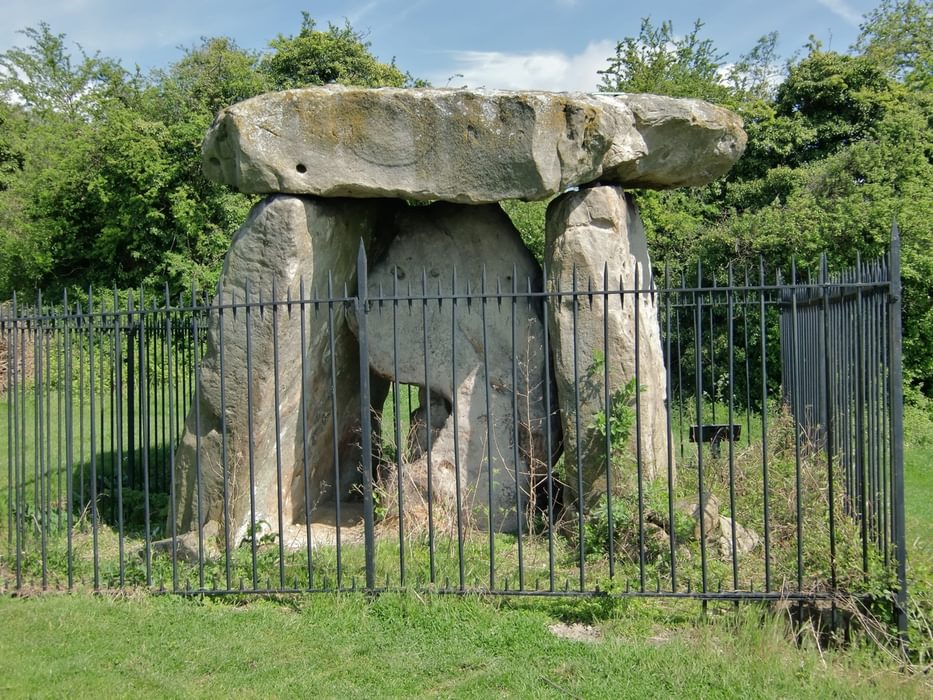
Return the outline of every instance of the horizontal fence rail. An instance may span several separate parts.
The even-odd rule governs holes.
[[[811,600],[866,594],[893,575],[898,582],[896,612],[905,603],[898,241],[890,256],[831,276],[824,261],[815,278],[753,270],[650,276],[636,270],[631,281],[575,271],[564,287],[545,269],[543,279],[431,276],[424,270],[403,279],[398,269],[378,285],[362,252],[355,278],[284,290],[257,286],[178,295],[99,294],[0,306],[0,447],[4,456],[1,575],[7,587],[143,587],[184,593],[273,592],[419,587],[438,591],[530,595],[615,595],[689,597],[704,600]]]

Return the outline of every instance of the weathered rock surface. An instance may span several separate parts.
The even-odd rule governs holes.
[[[757,533],[737,522],[733,523],[731,518],[724,516],[720,516],[718,541],[721,557],[727,561],[732,561],[733,535],[732,531],[735,527],[735,548],[737,557],[751,552],[759,545],[760,539]]]
[[[400,211],[395,225],[399,232],[384,258],[371,270],[368,288],[370,297],[392,297],[397,290],[404,297],[428,292],[428,302],[374,302],[368,318],[369,363],[376,373],[404,384],[418,384],[423,408],[430,395],[432,437],[428,446],[425,408],[414,411],[409,453],[401,469],[405,513],[415,504],[427,502],[429,472],[435,504],[445,520],[455,517],[458,492],[464,526],[513,532],[520,528],[530,489],[530,473],[545,471],[546,456],[543,333],[540,304],[526,295],[529,289],[540,291],[541,271],[505,213],[496,205],[476,207],[440,203],[425,207],[409,207]],[[473,295],[471,300],[448,298],[452,293]],[[481,298],[485,265],[487,300]],[[514,284],[519,293],[509,297]],[[451,275],[456,267],[456,288]]]
[[[728,110],[697,100],[638,94],[618,95],[424,89],[374,89],[328,86],[263,94],[220,111],[202,146],[205,175],[249,194],[278,192],[326,196],[383,197],[485,204],[506,199],[543,199],[570,187],[598,181],[652,188],[702,185],[725,173],[743,152],[746,140],[740,119]]]
[[[720,557],[726,561],[732,561],[733,541],[733,527],[735,534],[735,552],[738,557],[752,552],[760,542],[759,534],[726,516],[720,514],[720,500],[713,493],[705,493],[704,498],[704,508],[700,508],[696,499],[689,498],[680,500],[674,505],[678,510],[688,515],[696,521],[693,536],[700,541],[701,534],[705,535],[706,543],[716,545]],[[700,522],[702,516],[702,532]]]
[[[206,524],[219,528],[221,542],[236,546],[251,533],[278,531],[280,509],[285,532],[278,533],[287,543],[303,542],[306,535],[305,464],[307,460],[308,498],[313,513],[359,480],[359,358],[356,340],[348,329],[339,305],[333,315],[333,364],[328,330],[331,318],[327,305],[283,303],[287,298],[298,299],[303,279],[305,298],[326,293],[328,274],[355,287],[358,242],[372,240],[391,203],[273,196],[256,205],[235,236],[226,257],[221,279],[222,291],[214,301],[199,387],[200,402],[188,412],[186,430],[176,454],[177,532],[184,533]],[[263,302],[262,306],[245,307],[248,283],[250,303]],[[336,394],[336,416],[332,404],[332,379]],[[276,368],[274,340],[279,348]],[[274,292],[279,304],[271,304]]]
[[[604,431],[597,427],[598,414],[608,414],[617,420],[627,411],[632,425],[625,455],[611,455],[631,482],[636,473],[635,458],[640,456],[643,480],[648,481],[667,476],[666,377],[655,294],[648,292],[651,272],[644,229],[632,200],[617,186],[598,186],[564,194],[548,206],[546,225],[546,260],[551,284],[563,292],[550,306],[551,345],[563,424],[567,486],[575,501],[579,490],[578,477],[582,475],[583,505],[591,504],[606,489],[607,447]],[[625,387],[636,378],[640,391],[626,394]],[[597,294],[572,296],[574,284],[579,291],[597,290]],[[607,401],[605,387],[605,366],[609,369],[609,396]],[[635,441],[636,430],[642,439]]]

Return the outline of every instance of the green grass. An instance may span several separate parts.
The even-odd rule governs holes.
[[[146,697],[209,695],[351,697],[455,696],[632,697],[681,695],[703,697],[923,697],[931,692],[928,677],[910,675],[859,637],[850,647],[819,650],[805,631],[795,642],[784,621],[753,606],[711,608],[704,620],[697,602],[588,599],[554,601],[435,596],[411,592],[378,596],[327,594],[266,601],[234,596],[218,601],[141,594],[93,595],[82,584],[74,594],[0,596],[0,695],[12,697],[119,694]],[[930,664],[932,643],[927,634],[933,601],[933,423],[925,409],[907,409],[905,456],[912,634],[916,665]],[[556,638],[547,627],[558,620],[591,622],[602,636],[595,644]],[[487,577],[485,536],[467,542],[468,579]],[[496,537],[499,576],[515,578],[514,538]],[[439,578],[457,579],[455,539],[446,536],[439,547]],[[545,539],[525,543],[530,587],[542,562],[546,571]],[[113,579],[116,538],[110,528],[102,528],[103,577]],[[380,540],[377,566],[391,572],[397,565],[398,541]],[[409,553],[409,581],[426,570],[426,549],[416,537]],[[86,526],[76,539],[81,578],[89,579],[90,534]],[[344,552],[348,576],[362,573],[362,549],[350,546]],[[573,550],[558,546],[559,566],[574,580]],[[136,577],[140,575],[137,540],[127,540],[127,558]],[[323,548],[317,565],[334,581],[335,563]],[[236,571],[248,571],[248,547],[237,552]],[[167,560],[156,561],[156,580],[171,576]],[[303,573],[304,563],[300,556],[289,564],[289,576]],[[260,552],[274,564],[277,547],[264,545]],[[390,426],[393,413],[390,399],[385,415]],[[26,562],[35,576],[38,558]],[[278,565],[268,566],[275,585]]]
[[[780,620],[761,619],[754,608],[697,623],[687,611],[678,614],[692,621],[676,625],[634,603],[600,625],[600,638],[593,643],[558,638],[547,629],[562,615],[560,606],[420,596],[409,594],[377,597],[327,595],[287,602],[251,601],[241,605],[164,597],[111,598],[76,595],[0,599],[0,622],[4,630],[0,651],[0,692],[9,697],[105,696],[150,697],[322,697],[821,697],[923,697],[921,680],[907,679],[884,667],[865,650],[819,653],[805,642],[802,649],[788,643]]]

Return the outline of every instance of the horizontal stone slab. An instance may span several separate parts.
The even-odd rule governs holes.
[[[655,189],[702,185],[724,174],[743,152],[746,139],[739,116],[703,101],[641,94],[605,94],[378,88],[351,88],[335,85],[263,94],[221,110],[207,135],[202,148],[204,171],[209,178],[248,193],[287,193],[339,197],[391,197],[425,201],[438,200],[477,204],[510,199],[541,200],[572,187],[597,181]]]

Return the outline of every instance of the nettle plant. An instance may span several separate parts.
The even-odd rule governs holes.
[[[618,469],[623,461],[635,421],[635,410],[633,406],[636,392],[636,382],[634,376],[630,381],[612,393],[604,403],[604,407],[595,413],[588,429],[593,436],[605,440],[608,432],[610,455],[612,464]],[[605,357],[602,351],[596,350],[593,355],[593,360],[587,370],[587,377],[592,383],[605,373]]]
[[[606,445],[612,471],[613,493],[603,494],[587,515],[585,530],[586,554],[592,558],[605,557],[610,551],[610,535],[615,541],[616,555],[633,550],[624,542],[638,518],[637,503],[632,497],[630,466],[632,460],[630,446],[636,419],[635,409],[636,383],[634,378],[607,395],[603,389],[606,367],[604,353],[596,350],[586,373],[588,391],[601,396],[602,408],[596,411],[587,427],[588,437],[591,442]]]

